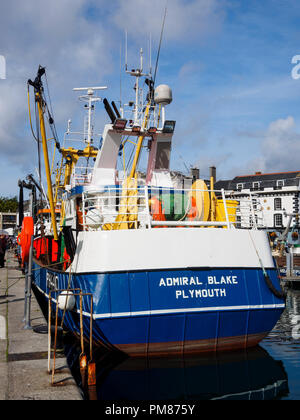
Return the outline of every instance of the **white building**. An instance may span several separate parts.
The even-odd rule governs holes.
[[[15,228],[16,230],[17,220],[17,213],[9,212],[0,212],[0,230],[4,230],[8,232],[11,235],[13,235]]]
[[[266,229],[270,232],[275,232],[277,235],[283,232],[288,223],[290,213],[299,213],[300,171],[298,172],[291,172],[271,173],[265,174],[258,172],[253,175],[238,176],[231,180],[223,181],[218,181],[215,185],[216,189],[224,188],[227,196],[231,196],[241,200],[248,200],[249,192],[252,196],[256,213],[256,220],[258,228],[262,228]],[[293,233],[293,242],[298,241],[300,224],[296,216],[291,223],[291,233]],[[242,226],[249,224],[249,219],[246,224],[241,213],[237,213],[237,223]]]

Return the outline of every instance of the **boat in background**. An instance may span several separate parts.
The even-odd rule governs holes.
[[[51,218],[51,235],[44,236],[35,231],[32,281],[35,292],[43,307],[51,299],[54,309],[58,303],[58,316],[64,328],[79,335],[81,330],[88,340],[92,333],[93,342],[111,349],[119,350],[131,356],[161,356],[179,354],[185,355],[254,347],[272,330],[285,308],[285,303],[266,233],[257,227],[257,210],[250,199],[247,208],[241,206],[239,201],[225,197],[224,190],[215,191],[213,176],[208,187],[201,179],[188,179],[180,186],[171,176],[170,161],[175,121],[166,119],[166,106],[172,102],[172,91],[166,84],[155,87],[152,75],[143,73],[143,60],[141,51],[140,68],[126,72],[135,78],[135,100],[120,108],[104,99],[103,103],[111,121],[104,126],[101,142],[95,147],[92,118],[95,104],[101,100],[94,92],[105,87],[82,88],[87,114],[81,149],[54,142],[61,155],[61,165],[57,172],[55,187],[53,189],[48,154],[44,115],[49,114],[42,82],[45,69],[40,67],[35,81],[29,83],[34,89],[44,153]],[[138,170],[141,153],[146,151],[147,170],[144,177]],[[237,218],[247,214],[250,229],[238,228]],[[142,87],[141,78],[145,79],[146,95]],[[55,212],[60,207],[59,222]],[[118,169],[118,159],[124,167]],[[68,128],[66,139],[72,135]],[[53,127],[53,119],[51,115],[49,121]]]

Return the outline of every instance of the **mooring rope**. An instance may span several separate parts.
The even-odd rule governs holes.
[[[277,298],[285,300],[287,296],[286,292],[281,289],[280,291],[276,289],[271,280],[267,272],[266,271],[261,258],[260,257],[254,241],[251,234],[250,229],[249,232],[248,230],[249,234],[250,237],[256,253],[260,263],[265,281],[267,286],[269,289]]]

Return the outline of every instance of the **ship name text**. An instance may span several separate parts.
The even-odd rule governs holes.
[[[46,275],[46,279],[47,287],[49,290],[54,290],[58,289],[58,276],[53,273],[47,271]]]
[[[225,288],[220,288],[206,287],[209,286],[234,285],[238,285],[238,277],[230,275],[220,276],[207,276],[206,281],[200,281],[198,276],[190,277],[173,277],[161,278],[159,283],[159,287],[189,286],[203,286],[203,288],[191,289],[179,289],[175,290],[175,295],[176,299],[205,298],[217,298],[226,297],[227,292]]]

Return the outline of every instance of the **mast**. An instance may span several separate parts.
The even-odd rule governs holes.
[[[136,78],[134,87],[135,91],[134,119],[133,125],[140,126],[145,122],[142,120],[143,114],[143,90],[140,86],[139,80],[142,76],[151,80],[152,80],[151,68],[149,73],[143,73],[143,50],[141,47],[140,52],[140,68],[129,70],[127,70],[127,62],[125,65],[125,72],[130,75]],[[127,59],[127,46],[126,48],[126,61]],[[143,127],[146,127],[145,123]],[[126,41],[127,43],[127,38]]]
[[[55,212],[55,207],[53,195],[51,176],[48,151],[47,140],[45,125],[44,116],[44,112],[45,104],[43,98],[43,88],[41,78],[45,73],[45,68],[39,66],[38,73],[36,78],[34,82],[30,80],[27,82],[34,87],[35,91],[35,100],[37,104],[38,108],[39,121],[40,125],[40,130],[42,138],[42,143],[46,175],[48,191],[48,197],[50,206],[51,220],[54,238],[54,240],[58,241],[58,236],[56,219]]]
[[[75,132],[70,131],[71,120],[69,120],[66,135],[77,134],[84,135],[84,142],[87,146],[82,150],[71,147],[65,147],[66,137],[65,135],[64,146],[59,150],[65,160],[65,164],[64,179],[63,184],[58,188],[65,188],[71,181],[72,174],[75,166],[80,158],[97,158],[98,150],[93,146],[94,128],[94,120],[95,104],[103,99],[94,95],[95,91],[107,89],[106,85],[97,87],[89,87],[73,88],[73,91],[78,92],[87,92],[79,97],[79,100],[88,103],[85,106],[87,113],[84,122],[84,128],[83,133]],[[60,171],[62,174],[62,167],[63,163],[62,161]]]
[[[86,94],[79,97],[79,101],[80,100],[87,102],[87,127],[86,131],[84,128],[84,133],[87,134],[86,143],[88,144],[88,148],[91,145],[93,132],[93,124],[94,110],[95,108],[94,103],[98,102],[102,100],[100,97],[95,97],[94,95],[95,91],[99,90],[103,90],[107,89],[107,86],[100,86],[96,87],[73,88],[73,92],[74,91],[82,92],[80,91],[86,91]]]

